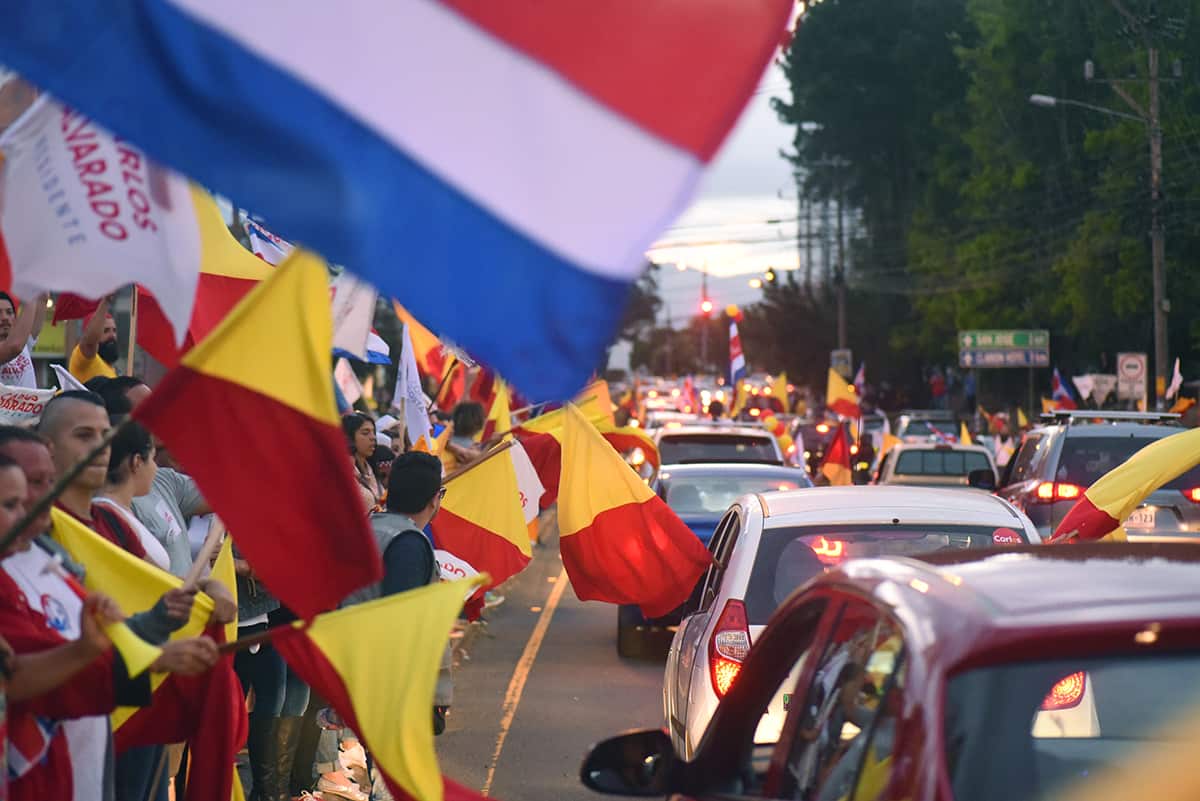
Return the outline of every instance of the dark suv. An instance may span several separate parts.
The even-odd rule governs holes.
[[[1071,507],[1095,481],[1151,442],[1184,431],[1173,414],[1076,410],[1043,415],[1042,424],[1028,431],[1009,463],[997,494],[1027,513],[1044,537],[1052,533]],[[1200,468],[1193,468],[1151,495],[1123,524],[1130,539],[1200,540]]]

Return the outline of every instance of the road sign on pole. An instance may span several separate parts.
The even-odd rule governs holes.
[[[1045,367],[1050,366],[1049,347],[1049,333],[1045,330],[970,330],[959,332],[957,339],[959,347],[959,365],[965,368],[1024,368]]]
[[[849,381],[852,375],[852,353],[850,349],[835,349],[830,352],[830,364],[831,368],[846,380]]]
[[[1141,400],[1146,398],[1147,353],[1118,353],[1117,358],[1117,394],[1119,400]]]

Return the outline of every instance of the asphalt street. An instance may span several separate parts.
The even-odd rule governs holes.
[[[501,588],[506,603],[487,612],[487,624],[467,633],[455,674],[455,697],[446,732],[436,740],[443,773],[459,783],[504,801],[560,801],[564,799],[600,799],[578,782],[581,759],[590,744],[626,729],[662,726],[662,663],[621,660],[615,651],[616,608],[608,604],[578,601],[567,580],[558,551],[553,512],[542,519],[543,542],[529,567]]]

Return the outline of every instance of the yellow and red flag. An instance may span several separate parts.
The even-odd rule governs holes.
[[[861,416],[861,412],[856,394],[853,386],[844,380],[833,368],[828,369],[826,401],[826,406],[833,412],[844,417],[857,418]]]
[[[439,377],[443,374],[445,366],[445,353],[441,342],[437,336],[419,322],[402,306],[398,302],[393,302],[394,310],[397,316],[407,327],[412,342],[415,359],[422,375]]]
[[[605,440],[619,453],[625,453],[640,448],[647,462],[656,470],[660,467],[661,463],[659,452],[652,438],[640,427],[628,426],[610,426],[604,423],[596,423],[597,429]]]
[[[700,576],[711,562],[709,554],[698,538],[621,458],[583,414],[573,406],[567,406],[562,437],[562,474],[558,505],[560,548],[564,566],[580,600],[598,600],[621,604],[638,604],[649,618],[665,615],[687,599]]]
[[[501,378],[497,377],[493,381],[492,394],[492,399],[483,428],[477,437],[478,441],[487,442],[495,436],[508,433],[512,429],[511,418],[511,405],[510,394],[506,383]]]
[[[478,578],[439,583],[317,616],[308,626],[299,621],[272,634],[272,643],[298,675],[335,709],[348,726],[357,733],[396,801],[441,801],[470,792],[442,778],[438,764],[431,719],[435,687],[445,645],[467,592],[478,583]]]
[[[1099,540],[1119,530],[1124,520],[1153,492],[1200,463],[1200,429],[1192,429],[1154,441],[1136,452],[1126,461],[1097,480],[1069,510],[1053,533],[1050,542]]]
[[[587,416],[595,422],[605,421],[610,425],[614,425],[614,406],[607,381],[599,379],[590,384],[581,391],[574,400],[575,404],[581,408],[588,408]]]
[[[820,468],[823,475],[828,479],[831,486],[848,486],[852,484],[851,455],[845,426],[840,424],[825,453]]]
[[[335,404],[331,370],[332,329],[326,269],[320,259],[298,249],[235,308],[210,336],[188,353],[135,412],[135,416],[163,440],[226,524],[261,581],[276,597],[303,619],[334,607],[350,592],[383,576],[377,545],[366,521]],[[281,447],[280,433],[286,434],[287,447]]]
[[[734,389],[734,395],[733,406],[729,413],[730,419],[736,419],[745,407],[749,400],[750,395],[746,380],[738,380]]]
[[[543,489],[535,471],[520,443],[515,443],[505,451],[487,458],[445,485],[447,491],[439,511],[432,523],[434,540],[438,547],[465,561],[477,570],[491,575],[489,587],[498,585],[526,567],[532,556],[530,545],[530,524],[536,525],[538,503]]]
[[[235,782],[233,762],[247,735],[247,716],[242,690],[229,659],[221,659],[213,669],[199,676],[187,677],[157,673],[151,673],[152,705],[140,708],[120,707],[112,715],[117,753],[142,745],[189,741],[191,753],[186,801],[229,801]],[[134,612],[151,608],[166,591],[182,586],[182,580],[114,545],[61,511],[53,509],[51,535],[74,560],[85,567],[85,587],[111,595],[125,611]],[[207,633],[219,642],[225,639],[221,627],[208,623],[215,604],[204,592],[196,594],[189,620],[170,636],[173,640]]]
[[[781,372],[777,378],[772,383],[771,391],[773,396],[781,402],[782,406],[782,411],[786,414],[791,412],[790,397],[786,372]]]

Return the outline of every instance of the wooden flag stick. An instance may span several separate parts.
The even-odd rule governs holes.
[[[431,403],[426,410],[431,412],[436,406],[444,388],[453,375],[455,367],[459,361],[456,356],[451,355],[452,360],[445,370]]]
[[[511,448],[515,444],[515,440],[507,440],[491,450],[486,452],[478,459],[466,465],[451,472],[444,477],[442,481],[443,486],[453,480],[460,477],[469,471],[495,456]]]
[[[225,654],[234,653],[251,648],[256,645],[267,643],[275,633],[291,626],[290,623],[270,628],[255,634],[218,645],[218,653]]]
[[[132,284],[132,291],[129,332],[128,340],[126,374],[128,376],[133,376],[135,373],[134,361],[136,352],[139,304],[138,298],[139,294],[137,284]]]
[[[192,565],[184,579],[183,589],[191,589],[196,586],[217,549],[221,546],[227,529],[219,517],[214,517],[210,525],[204,541]]]
[[[54,502],[71,483],[90,465],[93,460],[110,447],[112,441],[132,420],[131,416],[126,418],[108,430],[97,445],[77,463],[59,478],[46,494],[27,510],[23,517],[6,532],[0,540],[0,553],[4,552],[17,539],[18,535],[34,522],[39,517],[47,512]]]

